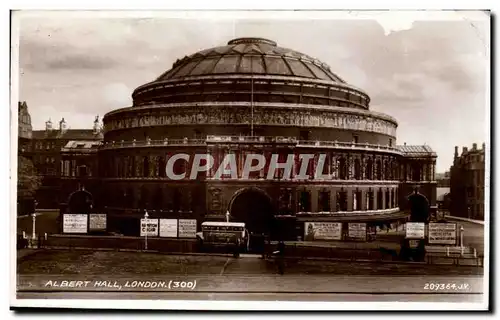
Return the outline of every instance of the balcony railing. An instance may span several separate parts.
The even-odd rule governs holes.
[[[329,147],[347,149],[364,150],[387,151],[399,154],[402,154],[398,148],[394,147],[364,143],[344,142],[334,141],[300,140],[294,137],[274,136],[220,136],[210,135],[203,139],[196,138],[170,139],[166,138],[162,140],[154,140],[148,139],[144,140],[120,141],[112,141],[104,142],[101,147],[103,149],[125,148],[136,147],[159,146],[197,146],[208,145],[216,143],[255,143],[259,144],[266,143],[279,143],[293,145],[297,147]]]

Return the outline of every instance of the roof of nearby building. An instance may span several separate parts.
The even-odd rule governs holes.
[[[56,129],[51,130],[34,130],[32,135],[33,139],[57,139],[80,140],[102,140],[103,138],[102,133],[95,134],[93,129],[68,129],[63,131]]]
[[[87,149],[96,148],[100,145],[100,141],[84,141],[80,140],[76,141],[72,140],[73,141],[68,141],[67,144],[63,147],[66,149]]]
[[[420,157],[437,156],[435,152],[427,145],[408,145],[404,144],[406,145],[400,145],[396,147],[406,156],[413,157]]]

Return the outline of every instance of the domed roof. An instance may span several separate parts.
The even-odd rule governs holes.
[[[267,74],[283,76],[291,76],[325,80],[340,83],[346,82],[332,72],[326,64],[305,54],[286,48],[278,47],[276,41],[260,38],[238,38],[228,42],[226,46],[217,47],[204,50],[178,60],[174,63],[172,68],[160,76],[156,81],[184,78],[190,76],[198,76],[218,74]]]

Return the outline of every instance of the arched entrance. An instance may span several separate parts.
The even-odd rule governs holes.
[[[430,207],[428,199],[422,194],[416,190],[408,196],[408,200],[410,208],[411,216],[411,222],[428,222],[430,217]]]
[[[72,193],[68,199],[68,213],[76,213],[87,214],[92,211],[93,203],[93,199],[92,194],[87,191],[82,189]]]
[[[240,189],[236,192],[229,204],[229,210],[231,217],[231,221],[240,222],[244,222],[250,234],[250,251],[255,252],[263,251],[264,237],[269,236],[272,232],[274,220],[273,207],[271,199],[263,190],[253,187]]]

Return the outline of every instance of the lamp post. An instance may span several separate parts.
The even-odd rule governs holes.
[[[147,243],[148,225],[147,220],[149,215],[148,214],[146,210],[145,209],[145,213],[144,216],[146,228],[145,231],[145,250],[149,249],[148,248]]]
[[[226,222],[229,222],[229,217],[230,215],[229,211],[226,211]]]
[[[33,213],[32,216],[33,225],[32,228],[32,239],[35,239],[36,237],[36,213]]]
[[[464,250],[463,241],[463,237],[464,229],[462,225],[460,227],[460,238],[461,254],[463,255]]]

